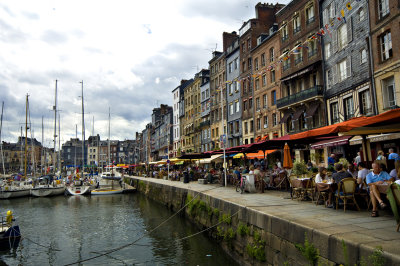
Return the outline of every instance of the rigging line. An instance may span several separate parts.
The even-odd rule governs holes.
[[[43,245],[32,240],[25,236],[21,236],[21,240],[25,239],[39,246],[46,248],[50,250],[57,251],[63,251],[58,249],[52,248],[48,246]],[[16,231],[14,227],[11,227],[14,232],[18,233],[20,232]]]
[[[100,257],[105,256],[114,252],[122,249],[135,244],[146,236],[144,233],[143,235],[134,241],[132,242],[110,250],[104,253],[85,259],[71,263],[63,265],[66,266],[77,264],[95,259]],[[219,188],[221,188],[218,186],[213,188],[212,188],[199,192],[187,203],[179,210],[168,218],[162,222],[157,226],[148,232],[148,235],[152,233],[152,232],[156,230],[174,217],[179,213],[197,197],[201,193]]]
[[[239,213],[240,210],[239,210],[233,214],[229,217],[226,217],[216,224],[203,230],[188,236],[184,237],[180,239],[177,240],[180,241],[181,241],[195,236],[200,234],[213,228],[219,225],[224,222],[228,219],[233,217],[234,216]]]

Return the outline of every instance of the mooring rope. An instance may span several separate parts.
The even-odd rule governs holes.
[[[134,241],[130,243],[128,243],[119,247],[114,248],[109,250],[109,251],[96,255],[89,258],[80,260],[72,263],[66,264],[63,266],[67,266],[77,264],[95,259],[112,253],[127,247],[134,245],[146,236],[146,234],[143,234],[143,235]],[[157,226],[148,232],[148,234],[150,234],[159,228],[170,220],[183,210],[185,208],[197,197],[202,193],[216,189],[220,188],[222,187],[218,186],[216,187],[200,191],[188,202],[180,209],[178,211],[162,222]]]

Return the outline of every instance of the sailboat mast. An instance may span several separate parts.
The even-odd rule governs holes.
[[[61,121],[60,118],[60,111],[58,114],[58,133],[59,131],[58,136],[59,136],[58,141],[58,168],[60,172],[60,177],[61,175],[61,142],[60,121]]]
[[[42,143],[41,158],[41,175],[43,175],[44,163],[45,158],[44,157],[44,131],[43,116],[42,117]]]
[[[108,166],[110,166],[110,106],[109,108],[109,125],[108,134],[109,132],[108,137]]]
[[[27,175],[27,133],[28,125],[27,127],[28,119],[28,99],[29,95],[27,93],[26,98],[26,115],[25,132],[25,138],[24,155],[25,155],[24,160],[24,177],[26,181]]]
[[[54,159],[53,163],[54,171],[55,173],[56,165],[56,159],[55,157],[57,156],[56,151],[56,147],[57,129],[57,86],[58,80],[55,80],[55,103],[53,107],[54,115],[54,143],[53,148],[54,146]]]
[[[84,103],[83,86],[83,79],[80,83],[82,84],[81,89],[82,87],[82,96],[81,94],[82,102],[82,175],[85,175],[84,174],[84,156],[85,138],[85,132],[84,115]],[[83,177],[85,176],[81,176]]]
[[[74,155],[74,162],[75,174],[76,172],[76,166],[77,168],[76,161],[76,146],[74,146],[74,150],[75,154]],[[76,126],[76,139],[78,139],[77,136],[77,123]]]
[[[1,140],[2,125],[3,117],[4,102],[3,100],[2,105],[1,119],[0,126],[0,145],[2,161],[2,163],[4,177],[6,173],[5,172],[4,156],[3,151],[3,144]]]
[[[22,146],[23,148],[22,141],[22,135],[23,137],[22,129],[22,125],[21,128],[21,132],[20,136],[21,134],[20,141],[20,152],[21,156],[20,163],[20,172],[22,172],[23,168],[23,157]]]

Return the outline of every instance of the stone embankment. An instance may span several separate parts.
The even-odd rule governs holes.
[[[383,215],[377,218],[371,218],[369,212],[334,210],[306,202],[300,202],[288,199],[288,192],[267,191],[263,194],[244,194],[236,193],[232,187],[225,188],[214,185],[203,185],[192,182],[188,184],[158,179],[138,177],[129,177],[132,183],[140,193],[144,193],[148,197],[165,205],[175,212],[179,210],[187,204],[183,214],[202,229],[212,227],[208,232],[210,236],[218,240],[227,253],[243,265],[335,265],[339,264],[348,265],[400,265],[400,233],[396,232],[396,223],[392,215]]]

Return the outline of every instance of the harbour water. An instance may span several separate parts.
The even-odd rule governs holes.
[[[150,231],[173,214],[166,207],[148,199],[139,193],[102,196],[80,197],[71,197],[61,196],[50,198],[25,198],[0,201],[0,211],[3,215],[8,210],[12,210],[20,226],[23,237],[18,247],[14,250],[0,251],[1,259],[0,264],[4,263],[8,265],[64,265],[88,259],[97,255],[133,242],[144,235],[142,239],[135,244],[101,257],[83,262],[79,265],[236,265],[235,261],[225,254],[218,244],[201,234],[185,240],[179,239],[195,233],[199,230],[182,217],[176,216],[149,235]]]

